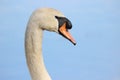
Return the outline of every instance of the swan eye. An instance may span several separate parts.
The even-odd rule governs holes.
[[[66,29],[71,29],[72,28],[72,24],[70,20],[69,20],[65,17],[61,17],[55,16],[55,17],[58,21],[59,25],[59,29],[65,22],[66,24]]]

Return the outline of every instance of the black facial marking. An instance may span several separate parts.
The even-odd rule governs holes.
[[[65,17],[61,17],[55,16],[55,17],[58,21],[59,25],[59,29],[66,21],[66,27],[67,29],[71,29],[72,27],[72,23],[69,21],[71,20],[69,20]]]

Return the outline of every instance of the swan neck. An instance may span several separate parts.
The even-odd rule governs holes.
[[[43,31],[42,29],[38,29],[35,25],[33,26],[30,25],[29,27],[29,24],[26,30],[25,41],[25,47],[26,57],[27,63],[31,76],[32,80],[51,80],[51,79],[45,67],[43,59],[42,50],[42,41]]]

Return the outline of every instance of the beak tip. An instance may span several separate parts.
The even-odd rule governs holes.
[[[76,44],[77,43],[73,43],[75,47]]]

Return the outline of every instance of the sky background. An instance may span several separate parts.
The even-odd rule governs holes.
[[[70,31],[77,43],[77,44],[78,45],[74,46],[67,40],[55,33],[46,31],[44,32],[43,45],[44,60],[48,71],[52,78],[52,80],[120,80],[120,0],[56,0],[4,0],[0,0],[0,80],[29,80],[31,79],[29,73],[26,63],[25,55],[24,50],[24,35],[26,27],[29,17],[34,10],[38,8],[45,7],[51,7],[60,10],[66,17],[70,19],[73,25],[73,27]]]

